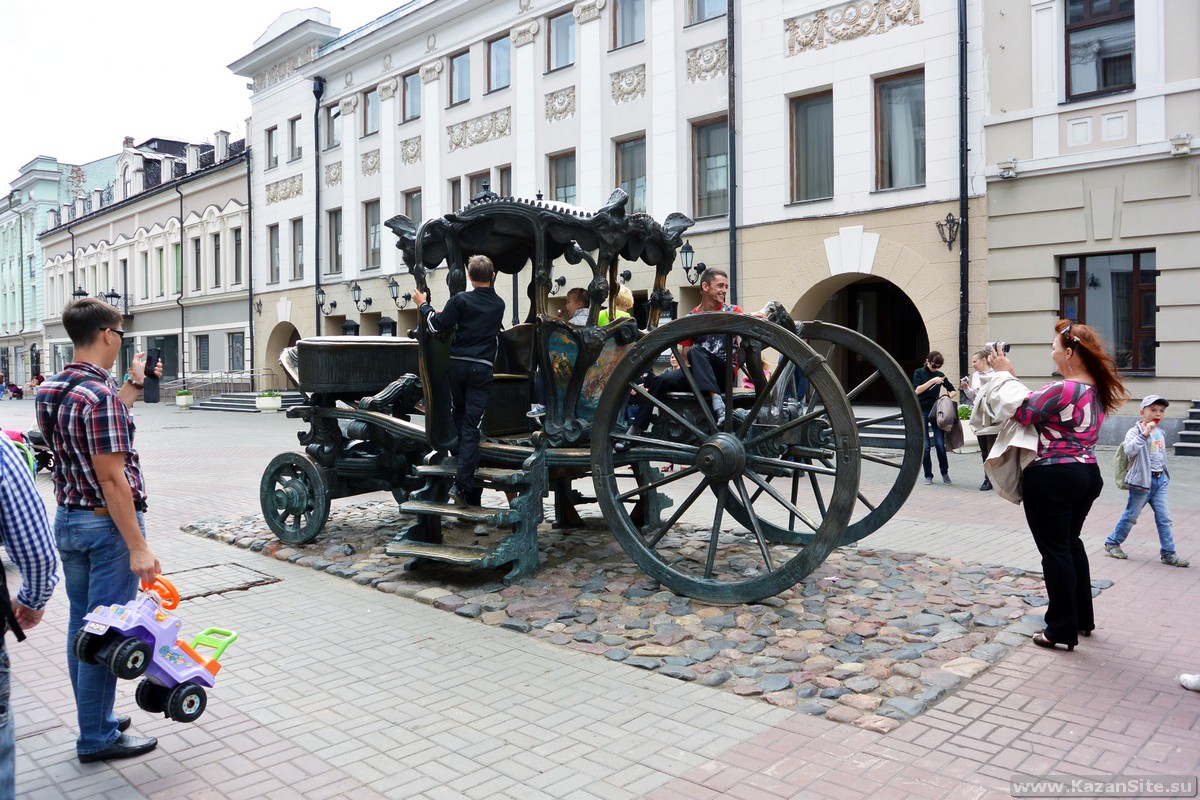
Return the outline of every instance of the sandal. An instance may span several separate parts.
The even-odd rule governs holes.
[[[660,467],[660,472],[664,473],[670,473],[674,471],[675,465],[671,463],[667,463]]]
[[[1050,639],[1042,632],[1038,632],[1031,638],[1034,644],[1041,647],[1051,649],[1057,649],[1061,643],[1069,652],[1074,650],[1075,645],[1056,642]]]

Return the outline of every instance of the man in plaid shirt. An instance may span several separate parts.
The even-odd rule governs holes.
[[[27,461],[8,437],[0,436],[0,539],[8,556],[18,568],[22,578],[21,586],[9,608],[2,609],[4,620],[0,625],[12,630],[18,640],[25,639],[23,630],[31,629],[41,621],[44,609],[57,583],[57,558],[44,504],[35,487]],[[14,722],[10,704],[10,664],[4,640],[0,637],[0,798],[15,798],[15,747]]]
[[[136,355],[127,380],[119,387],[110,373],[121,347],[123,317],[114,308],[96,298],[85,298],[66,305],[62,315],[63,324],[75,347],[75,361],[40,387],[37,397],[37,421],[55,455],[53,477],[58,505],[54,528],[70,605],[68,628],[68,668],[75,696],[80,733],[76,745],[79,760],[85,763],[140,755],[157,747],[157,739],[134,737],[123,733],[130,720],[113,714],[117,678],[104,666],[80,663],[71,647],[85,615],[98,606],[127,603],[135,598],[139,579],[151,583],[162,568],[146,541],[142,516],[147,507],[145,485],[133,439],[135,427],[130,410],[140,395],[145,372],[145,354]]]

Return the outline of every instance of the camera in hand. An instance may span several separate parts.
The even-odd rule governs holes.
[[[998,349],[1004,353],[1008,353],[1011,347],[1010,343],[999,341],[992,342],[986,342],[985,347],[990,351]]]
[[[143,403],[160,403],[160,382],[156,370],[162,351],[158,348],[150,348],[147,352],[144,381],[143,396]]]

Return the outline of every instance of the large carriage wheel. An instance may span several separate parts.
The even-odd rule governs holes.
[[[260,506],[269,528],[281,540],[290,544],[305,544],[315,539],[326,523],[330,507],[329,491],[321,467],[308,456],[291,452],[278,455],[267,466],[260,483]]]
[[[601,509],[621,545],[645,572],[676,593],[713,602],[750,602],[787,590],[819,566],[839,542],[855,504],[860,472],[857,429],[845,394],[822,358],[788,329],[747,315],[715,313],[686,317],[658,328],[632,347],[615,368],[598,404],[592,440],[593,477]],[[765,425],[780,372],[773,374],[761,392],[724,391],[727,413],[721,426],[690,372],[681,374],[686,392],[660,400],[652,397],[637,381],[666,350],[682,361],[680,344],[701,335],[722,335],[728,353],[739,343],[768,352],[785,366],[792,365],[809,380],[814,406],[806,414]],[[651,403],[659,416],[647,434],[634,436],[625,428],[629,403]],[[826,495],[789,496],[775,487],[810,474],[817,474],[830,483]],[[785,528],[789,516],[802,520],[811,534],[805,541],[774,541],[770,531]],[[643,502],[656,508],[668,504],[660,519],[639,527],[633,508]],[[727,367],[723,385],[729,387],[742,381]],[[752,508],[737,525],[730,510]]]
[[[889,458],[870,451],[863,444],[862,461],[883,466],[881,478],[862,481],[850,523],[841,537],[840,545],[853,544],[877,530],[897,513],[910,494],[920,473],[924,442],[924,420],[910,380],[887,351],[868,337],[850,329],[818,321],[803,322],[800,334],[827,363],[848,367],[853,360],[870,366],[871,373],[848,389],[847,397],[851,404],[861,440],[867,439],[871,428],[898,422],[902,425],[896,432],[902,435],[898,457]],[[790,376],[781,374],[769,413],[783,417],[789,407],[803,413],[814,407],[813,398],[782,391]],[[787,487],[777,479],[773,481],[781,491],[794,495],[801,490],[800,482],[808,483],[806,490],[818,495],[828,491],[827,482],[814,472],[804,476],[794,472]],[[768,536],[776,541],[809,540],[812,531],[792,516],[784,527],[768,524]],[[743,523],[746,516],[735,498],[729,509]],[[860,396],[867,387],[874,388],[875,401],[863,404]],[[750,497],[752,506],[762,493],[761,489]]]

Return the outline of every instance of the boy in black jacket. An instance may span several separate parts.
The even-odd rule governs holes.
[[[459,434],[458,462],[454,484],[450,492],[451,501],[457,505],[479,505],[481,491],[475,487],[474,474],[480,459],[481,421],[493,384],[493,368],[505,306],[493,288],[495,268],[488,256],[476,255],[468,260],[467,270],[473,289],[452,296],[441,312],[435,312],[424,292],[415,289],[413,296],[430,331],[436,334],[457,328],[451,345],[448,375],[454,424]]]

